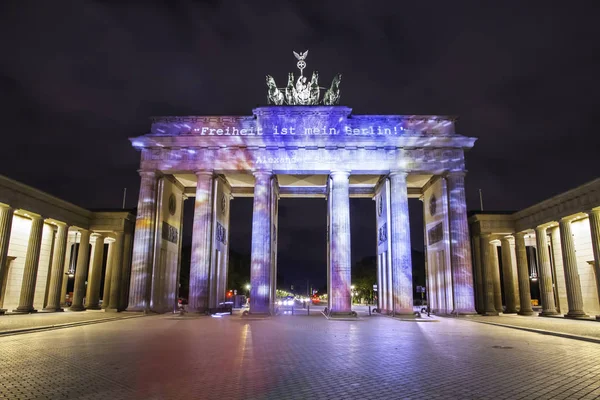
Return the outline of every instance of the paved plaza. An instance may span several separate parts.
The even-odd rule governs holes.
[[[21,399],[132,399],[387,399],[412,398],[543,399],[600,398],[600,344],[475,323],[467,319],[442,318],[434,322],[405,322],[379,316],[365,317],[358,321],[329,321],[317,314],[312,316],[288,315],[262,320],[246,320],[238,316],[206,317],[163,315],[129,319],[63,329],[0,337],[0,398]]]

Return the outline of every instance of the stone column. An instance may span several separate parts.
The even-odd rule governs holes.
[[[111,279],[113,267],[113,260],[114,256],[115,242],[114,238],[108,238],[109,246],[107,256],[107,261],[105,271],[104,283],[102,301],[102,309],[106,309],[108,307],[110,299],[110,293]]]
[[[76,256],[73,253],[76,243],[76,237],[74,242],[69,241],[69,236],[67,233],[67,252],[66,252],[62,283],[60,291],[60,308],[67,308],[66,297],[69,278],[69,273],[72,261],[71,259]],[[77,235],[77,231],[75,231],[75,235]]]
[[[190,311],[202,313],[208,311],[209,289],[209,273],[211,257],[212,221],[213,206],[212,199],[213,175],[213,171],[199,171],[196,173],[197,179],[197,184],[194,211],[192,242],[192,248],[190,272],[189,302],[188,307]]]
[[[14,209],[6,206],[0,205],[0,290],[3,286],[3,281],[5,274],[4,268],[8,267],[7,266],[8,249],[10,240],[12,223],[14,213]],[[1,315],[5,310],[0,310]],[[0,306],[2,305],[2,301],[0,301]]]
[[[482,268],[483,298],[484,303],[482,315],[489,316],[497,316],[498,314],[495,307],[494,284],[494,275],[492,270],[491,255],[492,248],[495,249],[495,245],[490,244],[491,235],[487,234],[481,234],[480,239],[481,262]]]
[[[268,171],[254,171],[255,183],[253,205],[252,228],[251,265],[251,272],[250,313],[255,314],[266,314],[270,313],[271,274],[271,255],[270,251],[271,237],[271,186],[272,172]]]
[[[151,282],[152,281],[154,238],[155,234],[156,206],[157,174],[153,171],[140,171],[141,181],[136,220],[133,250],[128,310],[133,311],[149,311]],[[103,305],[107,300],[103,299]]]
[[[476,283],[475,287],[476,299],[476,310],[479,314],[485,312],[484,291],[484,282],[482,265],[481,246],[481,238],[477,235],[473,237],[472,249],[473,247],[473,261],[474,280]]]
[[[349,171],[331,171],[331,181],[330,194],[331,202],[330,254],[331,256],[330,275],[329,302],[329,314],[349,314],[352,312],[351,305],[351,267],[350,248],[351,250],[350,231],[349,192]]]
[[[390,245],[391,245],[393,306],[393,314],[413,316],[413,310],[412,264],[411,259],[410,230],[408,207],[408,196],[406,180],[407,173],[402,171],[392,171],[389,176],[390,182],[390,196],[391,200],[390,209],[391,232]],[[348,247],[348,258],[350,252]]]
[[[573,318],[580,317],[588,317],[583,310],[583,300],[575,250],[573,235],[571,229],[571,219],[567,218],[562,218],[559,222],[560,238],[566,287],[568,306],[569,310],[565,317]]]
[[[94,242],[94,247],[91,266],[88,280],[86,300],[86,309],[91,309],[96,310],[100,309],[99,301],[100,299],[100,289],[104,248],[104,236],[100,234],[95,233],[91,236]]]
[[[122,269],[123,265],[123,252],[124,232],[115,232],[115,241],[114,245],[115,247],[112,255],[113,259],[112,265],[110,289],[109,304],[106,309],[106,311],[121,311],[119,308],[120,298]]]
[[[129,285],[131,270],[132,241],[132,233],[125,233],[124,235],[122,272],[121,273],[121,283],[120,285],[121,289],[119,297],[119,310],[123,310],[127,309],[129,296]]]
[[[552,280],[552,276],[546,231],[546,227],[540,226],[535,229],[536,233],[536,243],[538,258],[540,295],[542,304],[542,309],[541,316],[548,316],[557,315]]]
[[[529,277],[529,271],[527,259],[525,240],[525,233],[520,232],[515,234],[515,244],[517,267],[519,288],[520,306],[519,315],[534,315],[531,304],[531,297]]]
[[[451,267],[453,291],[454,308],[453,313],[462,314],[475,314],[475,302],[472,271],[473,272],[467,215],[464,180],[465,172],[461,171],[459,172],[452,172],[447,175],[446,179],[448,186],[448,212],[451,260]]]
[[[56,239],[54,245],[51,273],[50,284],[48,294],[48,301],[47,305],[44,309],[44,311],[63,311],[60,304],[61,300],[61,291],[63,279],[65,278],[64,269],[67,248],[68,226],[64,224],[58,224]]]
[[[71,311],[81,311],[85,310],[83,304],[84,296],[86,292],[86,286],[85,284],[88,273],[89,259],[90,231],[82,229],[79,248],[77,258],[77,263],[75,273],[75,278],[73,296],[72,304],[70,308]]]
[[[44,220],[41,216],[30,216],[32,220],[27,249],[19,304],[17,308],[14,312],[30,313],[36,311],[33,306],[37,276],[41,245],[43,232]]]
[[[494,297],[494,306],[497,312],[499,313],[503,312],[502,295],[501,291],[500,272],[498,255],[497,248],[497,244],[498,240],[494,240],[489,244],[491,245],[490,252],[490,264],[493,277]]]
[[[600,301],[600,208],[588,211],[591,235],[591,240],[593,249],[594,259],[594,269],[596,281],[598,297]],[[600,321],[600,315],[596,315],[596,319]]]
[[[501,240],[501,251],[504,282],[504,292],[506,305],[505,314],[517,313],[516,305],[515,283],[514,281],[512,259],[511,240],[507,237],[503,237]]]

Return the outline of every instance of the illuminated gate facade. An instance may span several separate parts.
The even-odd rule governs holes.
[[[181,250],[182,206],[184,197],[195,197],[193,229],[189,309],[203,313],[225,300],[230,226],[229,207],[231,199],[253,196],[250,313],[272,313],[275,297],[278,199],[282,197],[322,197],[328,200],[328,312],[333,315],[351,313],[350,262],[350,223],[349,198],[370,197],[376,202],[378,269],[378,307],[382,312],[398,315],[413,314],[413,299],[408,197],[421,198],[424,202],[425,231],[428,269],[427,276],[430,305],[440,313],[474,313],[474,303],[471,255],[466,212],[464,178],[465,174],[464,152],[473,146],[475,139],[456,134],[453,118],[440,116],[352,115],[350,108],[339,106],[273,105],[254,109],[250,116],[193,116],[153,118],[150,133],[130,140],[141,153],[141,183],[133,251],[129,309],[162,312],[172,310],[176,301]]]

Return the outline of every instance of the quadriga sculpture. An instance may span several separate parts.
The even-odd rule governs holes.
[[[282,92],[276,86],[274,78],[270,75],[266,75],[266,81],[268,88],[268,104],[282,105],[284,101],[284,96]]]
[[[335,105],[339,104],[340,96],[340,91],[339,87],[341,80],[341,74],[337,74],[334,78],[332,82],[331,86],[326,92],[323,99],[323,105]]]

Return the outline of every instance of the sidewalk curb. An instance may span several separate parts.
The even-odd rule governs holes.
[[[0,337],[16,335],[30,333],[36,333],[34,332],[53,330],[79,326],[88,325],[119,320],[124,320],[148,316],[143,314],[141,315],[136,315],[124,317],[116,317],[74,322],[70,322],[66,323],[50,325],[39,326],[27,328],[14,329],[2,331],[0,331]]]
[[[477,323],[485,324],[514,329],[526,331],[545,335],[554,336],[577,340],[600,344],[600,338],[597,338],[572,334],[553,331],[525,327],[499,323],[486,321],[477,320],[469,319],[469,321]]]

